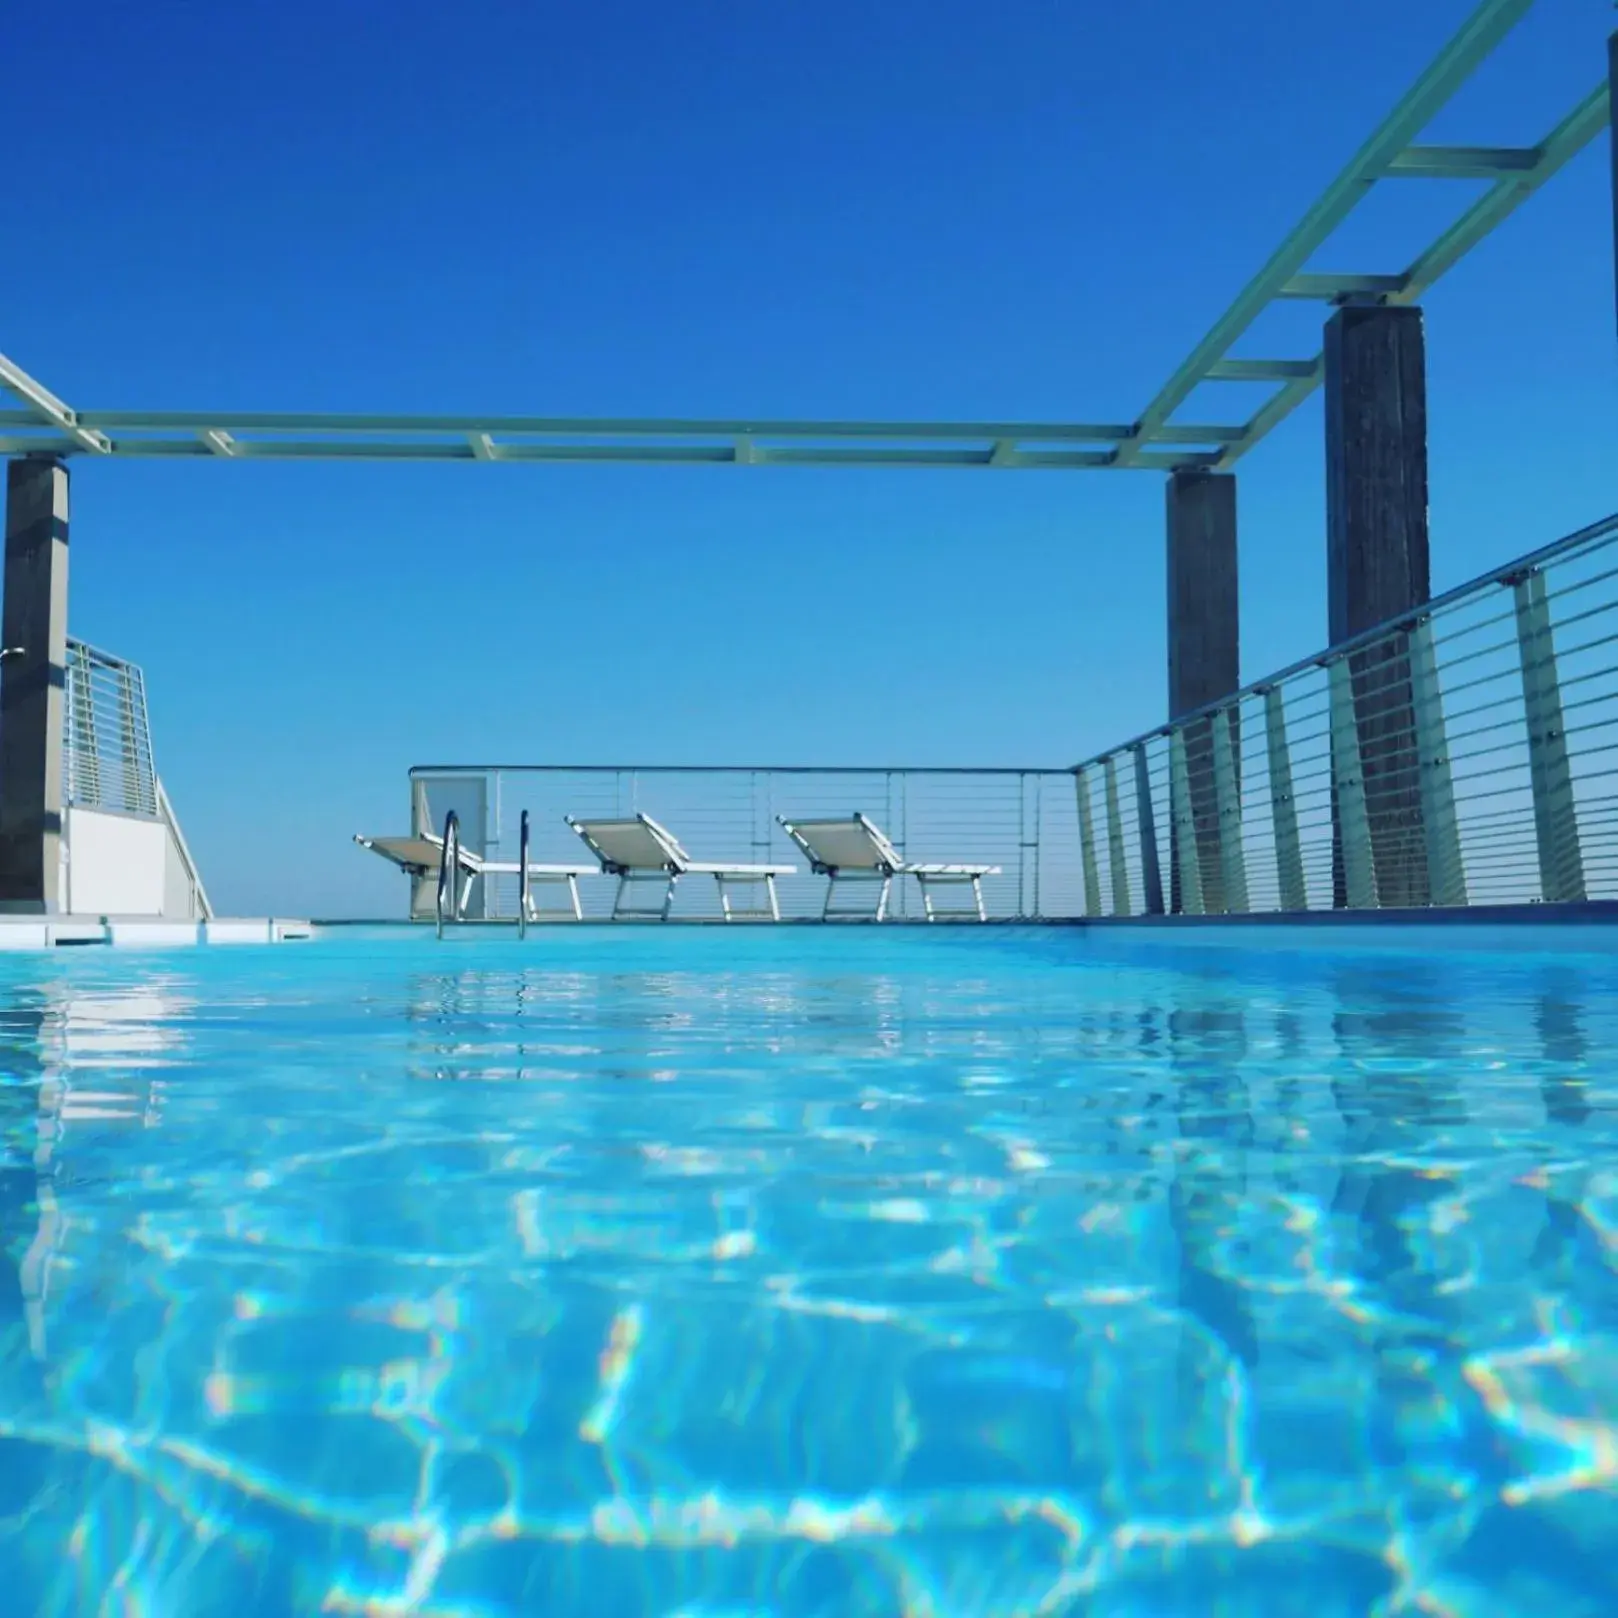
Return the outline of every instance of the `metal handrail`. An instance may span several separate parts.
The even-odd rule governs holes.
[[[454,809],[446,813],[435,906],[436,935],[442,940],[445,925],[446,898],[449,904],[450,919],[459,920],[459,904],[458,900],[460,856],[459,817]]]
[[[412,825],[432,825],[452,803],[477,850],[509,849],[521,835],[514,805],[532,808],[532,857],[561,863],[577,855],[558,840],[567,815],[652,812],[701,856],[765,862],[777,857],[780,816],[869,808],[909,859],[981,862],[1001,869],[984,887],[992,920],[1049,920],[1087,917],[1618,900],[1618,515],[1509,561],[1411,610],[1071,767],[1049,768],[850,765],[420,765],[411,770]],[[475,911],[481,919],[513,920],[512,895],[525,913],[527,845],[519,879],[504,854],[484,881]],[[817,917],[824,896],[811,872],[780,883],[786,919]]]
[[[1224,711],[1250,697],[1262,697],[1268,690],[1294,677],[1380,643],[1454,607],[1488,587],[1516,582],[1516,578],[1540,571],[1552,562],[1565,560],[1582,547],[1618,538],[1618,512],[1599,522],[1498,567],[1434,597],[1416,609],[1392,617],[1234,691],[1131,738],[1072,766],[1076,770],[1084,770],[1134,748]]]
[[[788,765],[747,762],[707,765],[649,764],[626,762],[553,763],[480,761],[421,763],[408,768],[409,778],[481,773],[603,774],[617,772],[651,775],[697,776],[748,773],[775,776],[835,776],[887,774],[924,777],[969,774],[975,777],[1018,777],[1072,772],[1072,766],[1045,764],[1015,766],[943,765],[929,766],[864,762],[827,765]]]
[[[156,820],[163,817],[152,746],[143,672],[137,664],[70,638],[66,647],[63,714],[63,791],[67,805]]]
[[[901,852],[918,863],[980,865],[996,872],[983,880],[984,906],[991,920],[1073,918],[1082,912],[1072,770],[830,768],[808,765],[776,772],[750,767],[562,767],[465,766],[411,772],[411,826],[438,828],[451,807],[459,813],[462,844],[487,860],[465,920],[512,923],[525,908],[529,924],[547,917],[541,898],[546,883],[568,886],[571,902],[554,919],[581,915],[578,886],[566,874],[580,863],[578,840],[566,817],[614,819],[644,811],[668,827],[697,861],[733,862],[742,869],[785,864],[795,868],[774,882],[783,920],[820,919],[826,879],[812,873],[781,830],[776,815],[845,815],[857,807],[869,813]],[[683,919],[721,921],[724,910],[713,882],[682,884],[677,909]],[[920,877],[897,884],[890,913],[895,919],[920,918]],[[586,909],[607,893],[588,863],[577,871]],[[528,842],[524,851],[520,807],[528,811]],[[425,886],[419,896],[428,916],[432,906]]]
[[[215,913],[196,862],[160,778],[156,783],[159,812],[165,823],[192,891],[196,913],[204,920],[213,920]]]
[[[1489,570],[1460,586],[1076,765],[1088,914],[1207,913],[1470,905],[1533,901],[1572,903],[1617,897],[1618,829],[1611,821],[1618,727],[1618,515]]]
[[[530,893],[529,855],[530,845],[530,819],[528,809],[523,809],[520,814],[519,825],[519,858],[517,924],[519,938],[525,938],[531,902]]]

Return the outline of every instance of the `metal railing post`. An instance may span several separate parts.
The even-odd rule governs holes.
[[[1179,906],[1181,913],[1195,915],[1204,914],[1203,890],[1194,815],[1192,807],[1185,735],[1182,727],[1176,727],[1170,733],[1170,766],[1171,808],[1175,838],[1175,852],[1179,881]]]
[[[70,664],[70,678],[76,686],[76,700],[69,705],[72,716],[68,751],[72,798],[86,807],[106,808],[101,765],[101,740],[97,719],[97,705],[94,676],[95,663],[90,649],[81,642],[73,646]]]
[[[447,812],[444,828],[435,903],[435,918],[438,939],[443,939],[446,921],[460,921],[462,909],[461,900],[459,818],[453,809]]]
[[[1431,622],[1424,617],[1411,629],[1408,645],[1420,779],[1421,814],[1425,838],[1431,903],[1442,906],[1465,906],[1467,895],[1439,678]]]
[[[1133,914],[1130,898],[1129,881],[1125,856],[1125,842],[1121,816],[1115,756],[1109,756],[1104,763],[1104,790],[1108,827],[1109,858],[1112,894],[1112,912],[1114,916],[1127,916]]]
[[[1348,908],[1376,908],[1377,893],[1351,670],[1347,657],[1336,657],[1328,666],[1332,771]]]
[[[1551,618],[1543,573],[1536,569],[1513,580],[1517,630],[1529,748],[1530,772],[1542,900],[1549,902],[1577,902],[1587,898],[1575,800],[1564,726]]]
[[[1240,793],[1236,775],[1234,729],[1236,709],[1233,704],[1211,716],[1211,734],[1216,818],[1224,907],[1226,913],[1245,913],[1249,908],[1242,831],[1242,814]]]
[[[1147,914],[1162,915],[1165,909],[1148,763],[1144,742],[1129,749],[1133,753],[1137,804],[1137,820],[1140,842],[1140,857],[1144,890],[1144,906]]]
[[[1019,908],[1021,919],[1038,919],[1042,913],[1042,838],[1043,776],[1024,774],[1020,776]],[[1028,871],[1030,850],[1032,869],[1032,894],[1030,903],[1025,893],[1024,874]],[[1030,838],[1030,817],[1032,822]]]
[[[1086,770],[1080,769],[1075,772],[1084,890],[1084,912],[1087,917],[1099,917],[1102,913],[1090,786]]]
[[[144,692],[137,689],[137,672],[126,664],[116,672],[124,799],[125,808],[134,812],[148,812],[149,807],[155,811],[155,805],[149,806],[145,801],[141,753],[141,715],[144,710]]]
[[[530,843],[530,819],[528,810],[524,808],[520,813],[519,828],[519,841],[517,927],[519,939],[525,938],[527,929],[531,900],[529,865]]]
[[[1272,824],[1281,910],[1288,912],[1306,911],[1308,905],[1285,719],[1284,696],[1279,686],[1269,686],[1263,691]]]

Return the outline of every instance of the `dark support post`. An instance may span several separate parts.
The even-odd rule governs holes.
[[[1192,470],[1171,473],[1166,489],[1169,716],[1172,721],[1233,693],[1239,687],[1239,621],[1236,476]],[[1219,819],[1216,801],[1211,727],[1204,720],[1187,729],[1185,740],[1191,817],[1196,827],[1206,911],[1217,913],[1225,909],[1218,852]],[[1171,822],[1171,913],[1183,910],[1176,831]]]
[[[1325,377],[1329,638],[1334,645],[1386,620],[1410,614],[1430,599],[1424,337],[1422,311],[1414,307],[1349,306],[1338,309],[1325,328]],[[1408,635],[1400,634],[1351,658],[1352,683],[1377,899],[1382,906],[1426,905],[1430,900],[1421,810],[1420,771],[1410,673]],[[1336,904],[1348,902],[1339,834],[1334,860]]]
[[[62,773],[68,592],[68,472],[62,464],[50,459],[13,459],[8,467],[2,611],[0,615],[0,911],[47,913],[59,909],[61,842],[64,806]]]
[[[1615,115],[1609,127],[1609,138],[1611,158],[1614,229],[1615,299],[1618,300],[1618,115]],[[1609,82],[1613,107],[1618,108],[1618,31],[1609,37]]]

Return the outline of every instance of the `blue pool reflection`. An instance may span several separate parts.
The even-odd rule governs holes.
[[[0,957],[0,1586],[19,1615],[594,1614],[1008,1618],[1011,1614],[1601,1616],[1618,1602],[1618,954],[1138,943],[1070,930],[552,930],[518,943],[355,935],[299,948]]]

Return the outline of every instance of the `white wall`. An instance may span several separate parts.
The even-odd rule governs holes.
[[[73,807],[66,814],[67,881],[63,909],[70,914],[162,917],[168,888],[169,834],[163,822]]]

